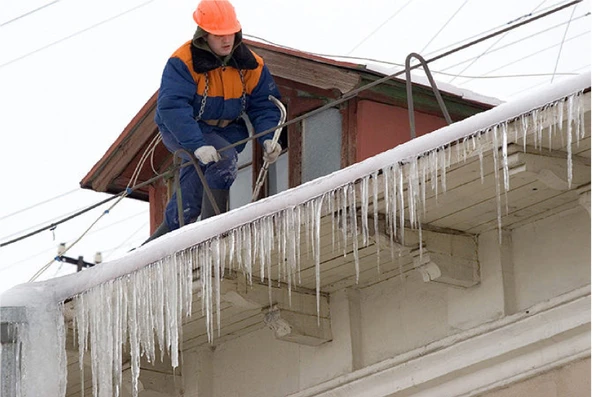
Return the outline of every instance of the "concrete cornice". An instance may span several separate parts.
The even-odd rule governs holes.
[[[589,285],[533,306],[526,310],[440,340],[422,347],[342,376],[292,395],[294,397],[365,396],[426,397],[472,396],[525,379],[591,355],[591,289]]]

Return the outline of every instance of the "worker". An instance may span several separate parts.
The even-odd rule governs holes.
[[[226,0],[201,0],[192,16],[198,26],[192,39],[178,48],[166,63],[159,88],[155,118],[165,146],[173,153],[182,148],[192,153],[199,161],[208,185],[220,212],[227,211],[229,191],[237,175],[237,155],[245,148],[245,143],[221,150],[248,137],[249,132],[241,116],[245,112],[257,133],[272,128],[278,124],[280,117],[279,109],[269,99],[270,95],[280,99],[280,93],[263,59],[247,47],[242,41],[241,27],[232,4]],[[179,179],[183,206],[183,219],[185,224],[214,216],[215,212],[198,174],[193,166],[180,168]],[[180,227],[176,191],[166,206],[163,222],[146,242]],[[272,144],[273,132],[257,138],[263,147],[264,162],[273,163],[282,151],[280,143]],[[190,158],[178,152],[185,163]]]

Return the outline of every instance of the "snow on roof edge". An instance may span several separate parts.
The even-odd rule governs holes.
[[[30,306],[40,301],[31,299],[42,290],[49,293],[57,303],[86,291],[95,286],[126,275],[184,249],[225,233],[239,226],[288,208],[293,207],[373,173],[385,167],[403,160],[407,160],[508,120],[585,89],[591,87],[591,72],[587,72],[574,77],[563,80],[553,85],[549,85],[486,111],[414,139],[363,161],[275,195],[230,211],[201,222],[191,224],[174,231],[135,250],[122,257],[78,273],[39,282],[18,285],[2,294],[0,306]]]

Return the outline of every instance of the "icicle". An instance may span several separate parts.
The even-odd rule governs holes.
[[[314,207],[314,211],[315,226],[313,232],[314,237],[315,235],[315,248],[314,252],[315,264],[316,290],[317,310],[317,321],[320,326],[320,232],[321,214],[321,210],[323,202],[323,196],[316,199],[316,204]]]
[[[331,247],[332,247],[331,253],[333,254],[335,252],[336,240],[336,226],[338,222],[336,218],[337,210],[337,206],[336,206],[339,189],[335,189],[337,190],[332,191],[329,197],[329,212],[331,215],[331,229],[332,243]]]
[[[505,199],[506,213],[508,213],[508,202],[509,180],[508,152],[508,137],[507,126],[506,122],[501,124],[502,142],[502,163],[503,173],[504,187]]]
[[[409,163],[410,166],[409,171],[409,181],[408,179],[409,187],[409,217],[411,228],[415,228],[417,220],[417,206],[419,191],[419,176],[417,164],[417,159],[413,159]]]
[[[348,220],[348,215],[347,211],[348,205],[348,185],[345,185],[342,189],[342,201],[341,205],[342,209],[341,220],[342,224],[341,226],[342,230],[343,246],[343,254],[345,258],[347,254],[347,244],[348,230],[347,226]]]
[[[391,255],[392,259],[395,258],[395,246],[394,242],[396,239],[398,228],[397,212],[398,212],[397,194],[398,186],[398,175],[399,163],[394,163],[391,168],[391,174],[392,180],[390,184],[391,188],[389,200],[391,204],[391,208],[390,215],[391,219],[390,240],[390,247]]]
[[[446,172],[448,164],[452,164],[450,159],[446,160],[446,156],[443,154],[442,156],[441,173],[440,171],[441,179],[441,184],[442,192],[446,192],[447,185],[446,176]],[[466,147],[465,141],[463,139],[463,147]],[[436,204],[437,202],[437,188],[436,190]],[[448,150],[448,154],[450,155],[451,151],[452,150]],[[442,153],[444,153],[445,153],[445,149],[442,149]],[[466,156],[465,154],[465,158],[466,160]]]
[[[493,146],[492,152],[494,163],[494,171],[496,194],[497,214],[497,218],[499,237],[500,244],[502,235],[501,230],[501,196],[499,176],[498,146],[498,139],[497,135],[498,131],[498,126],[496,125],[492,128]]]
[[[572,183],[573,172],[572,161],[572,146],[573,142],[572,131],[572,125],[574,121],[573,112],[573,96],[569,96],[567,102],[568,106],[567,127],[567,168],[568,188],[571,189]]]
[[[421,178],[420,183],[420,191],[418,203],[419,203],[421,208],[417,207],[419,213],[426,213],[426,163],[424,159],[418,163],[421,164],[421,169],[419,169],[420,177]],[[420,221],[418,224],[420,225]]]
[[[399,165],[398,174],[398,183],[399,189],[398,193],[399,203],[399,212],[400,234],[400,240],[401,244],[405,244],[405,214],[404,183],[404,167]]]
[[[378,226],[379,222],[378,209],[378,172],[374,172],[371,176],[372,184],[373,184],[372,188],[373,196],[373,209],[374,229],[374,233],[377,256],[377,264],[378,274],[380,274],[380,249],[379,230]]]
[[[383,169],[384,187],[384,195],[385,211],[385,215],[386,225],[390,240],[390,244],[392,247],[394,229],[393,226],[393,219],[390,213],[390,187],[393,183],[393,181],[390,181],[390,175],[392,171],[392,166]]]
[[[368,189],[370,177],[368,176],[361,178],[361,218],[363,242],[363,247],[367,247],[369,240],[368,214],[369,198],[369,193]]]
[[[479,160],[480,168],[480,178],[482,185],[484,182],[484,166],[483,161],[484,157],[483,152],[484,146],[481,142],[481,132],[477,132],[477,139],[479,143],[477,150]]]
[[[358,246],[358,226],[357,217],[356,198],[354,185],[352,184],[348,186],[348,190],[350,197],[350,216],[352,232],[353,254],[355,262],[356,284],[358,284],[359,280],[360,267],[359,263]]]

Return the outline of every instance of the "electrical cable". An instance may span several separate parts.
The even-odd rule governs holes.
[[[347,101],[356,96],[361,92],[395,78],[406,72],[407,69],[415,69],[422,65],[419,63],[412,66],[406,67],[402,70],[386,76],[348,92],[338,99],[330,102],[318,108],[299,116],[280,125],[272,127],[264,131],[255,134],[251,137],[245,138],[233,144],[228,145],[218,150],[223,151],[233,148],[238,145],[263,136],[272,132],[278,128],[282,128],[308,118]],[[487,40],[514,29],[568,8],[583,1],[584,0],[575,0],[520,22],[457,47],[424,61],[428,64]]]
[[[507,22],[496,26],[487,30],[445,46],[441,48],[432,51],[423,55],[424,57],[428,57],[434,54],[445,50],[453,47],[462,43],[469,42],[478,37],[485,35],[498,29],[504,26],[510,25],[525,18],[529,18],[534,16],[536,14],[532,11],[531,13],[525,14]],[[566,4],[568,0],[564,0],[554,4],[537,12],[541,13],[559,6]]]
[[[488,55],[506,48],[513,45],[522,43],[524,41],[564,25],[569,22],[563,22],[552,26],[543,30],[536,32],[524,37],[504,45],[493,50],[489,50],[484,55]],[[477,60],[480,56],[479,54],[478,56],[472,57],[441,69],[441,71],[446,71],[460,65],[473,60]],[[589,16],[592,14],[589,12],[580,16],[579,16],[572,21],[575,21]]]
[[[554,72],[555,74],[560,60],[564,42],[568,32],[570,24],[573,19],[574,14],[577,7],[577,4],[573,9],[569,20],[565,29],[564,35],[563,35],[562,39],[558,53],[557,58],[554,69]],[[554,73],[552,77],[551,80],[551,84],[554,80]]]
[[[513,97],[530,90],[541,85],[546,84],[547,84],[547,80],[543,82],[539,83],[520,90],[512,93],[507,97]],[[571,71],[570,73],[578,74],[580,73],[575,73],[588,68],[592,65],[588,64]],[[563,75],[565,74],[557,73],[557,75]]]
[[[277,128],[281,128],[293,124],[338,105],[354,97],[361,92],[392,79],[406,72],[406,69],[386,76],[348,92],[340,98],[320,107],[277,126],[273,127],[220,149],[217,151],[224,151],[272,132]],[[452,49],[425,61],[428,63],[441,59],[447,56],[509,31],[560,11],[583,1],[584,0],[574,0],[572,1],[531,18],[482,37]],[[69,217],[23,236],[4,243],[0,243],[0,247],[6,246],[65,222],[79,215],[110,201],[122,196],[127,195],[136,190],[148,185],[161,178],[174,173],[175,169],[174,168],[155,176],[142,183],[127,189],[121,193],[106,199],[83,210]],[[179,168],[192,165],[190,161],[179,166]],[[422,65],[418,64],[410,67],[411,70]]]
[[[500,66],[482,74],[481,76],[485,76],[489,74],[514,64],[530,58],[543,52],[547,51],[560,45],[560,43],[558,43],[544,48],[519,59],[504,64]],[[590,33],[590,31],[586,31],[570,38],[564,41],[566,43]],[[464,85],[474,79],[468,79],[461,84]]]
[[[62,0],[55,0],[50,3],[46,4],[26,13],[7,21],[0,24],[0,28],[1,28],[7,25],[20,19],[33,14],[34,13],[50,6],[57,3]]]
[[[84,29],[78,31],[68,36],[62,38],[44,46],[23,55],[6,62],[2,64],[0,64],[0,68],[4,67],[28,57],[36,53],[51,47],[55,45],[77,36],[83,33],[93,29],[127,14],[147,5],[157,0],[149,0],[145,2],[127,10],[123,12],[101,21]]]
[[[64,197],[73,193],[80,191],[81,189],[78,188],[61,194],[45,200],[32,205],[9,214],[0,217],[0,221],[11,217],[16,215],[27,211],[57,199],[60,198]]]
[[[410,0],[402,6],[383,22],[372,31],[347,53],[347,55],[351,54],[353,52],[371,37],[385,25],[391,20],[395,17],[414,0]]]
[[[514,77],[528,77],[537,76],[534,74],[509,75],[501,76],[466,76],[453,73],[449,73],[445,71],[475,59],[478,57],[473,57],[439,70],[430,69],[432,73],[455,77],[474,78],[491,78]],[[367,61],[401,67],[406,66],[402,63],[392,62],[374,58],[354,56],[331,54],[303,51],[308,54],[318,56],[330,58]],[[518,40],[516,40],[497,48],[486,53],[488,55],[517,44],[519,44],[526,40],[534,37],[564,25],[569,22],[562,22],[543,30],[533,33]],[[292,50],[296,50],[297,49],[270,41],[258,36],[247,33],[243,34],[247,37],[253,38],[272,45]],[[592,14],[588,12],[573,19],[573,22],[582,18],[588,17]],[[559,75],[564,75],[564,73],[559,73]]]
[[[25,258],[8,264],[4,264],[0,265],[0,272],[13,267],[17,265],[27,261],[31,259],[42,255],[52,250],[56,250],[56,246],[54,245]],[[122,223],[130,220],[146,213],[146,211],[142,211],[135,214],[119,220],[103,227],[95,230],[87,235],[88,236],[116,226]],[[149,222],[145,221],[145,225]],[[70,239],[66,239],[67,242]]]
[[[142,169],[143,164],[153,150],[160,141],[160,136],[158,133],[146,148],[143,154],[138,162],[134,171],[128,183],[127,188],[124,192],[119,195],[117,200],[95,220],[74,242],[66,246],[63,252],[63,256],[65,254],[85,236],[94,226],[98,222],[116,206],[123,199],[128,195],[131,184],[136,182]],[[33,282],[47,269],[56,261],[56,257],[55,257],[33,275],[29,282]]]
[[[453,77],[448,83],[451,83],[460,76],[475,63],[482,57],[489,53],[492,48],[494,47],[507,36],[511,32],[507,32],[501,36],[488,47],[483,53],[479,54],[466,66],[459,72],[458,71],[458,76]],[[546,0],[544,0],[536,6],[529,14],[530,15],[534,13],[538,8],[546,2]],[[575,5],[574,9],[577,7]]]
[[[429,41],[419,53],[423,53],[426,49],[437,37],[446,27],[454,18],[466,4],[467,4],[469,0],[465,0],[462,4],[453,14],[446,22],[437,32]]]
[[[104,257],[105,260],[110,258],[114,253],[122,247],[128,242],[136,235],[148,225],[148,222],[146,221],[123,241],[117,246],[106,250],[107,254]]]

